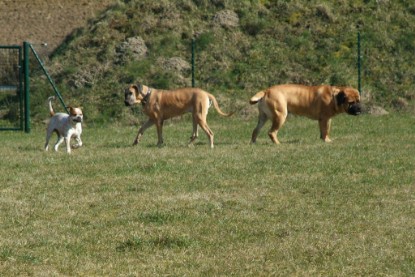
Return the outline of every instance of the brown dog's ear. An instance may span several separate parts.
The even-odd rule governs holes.
[[[137,85],[131,85],[130,88],[133,88],[136,92],[137,94],[139,92],[138,89]],[[127,88],[126,93],[128,90]]]
[[[134,84],[129,87],[132,87],[136,92],[137,93],[141,93],[143,89],[143,86],[139,83],[136,85]]]
[[[138,83],[137,85],[138,89],[138,91],[140,94],[143,90],[143,88],[142,84]]]
[[[345,103],[347,99],[346,94],[344,91],[340,91],[340,92],[336,94],[335,98],[336,98],[337,105],[341,105]]]

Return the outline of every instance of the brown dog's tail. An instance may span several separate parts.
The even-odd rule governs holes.
[[[52,100],[56,99],[55,98],[55,96],[50,96],[48,99],[49,108],[50,116],[53,116],[55,113],[52,106],[52,102],[51,104]]]
[[[258,103],[265,95],[265,91],[263,91],[265,90],[261,91],[257,93],[252,97],[250,99],[249,103],[253,105],[254,104]]]
[[[216,99],[212,94],[208,93],[207,94],[209,98],[213,103],[214,106],[216,110],[220,115],[228,117],[234,114],[234,112],[229,113],[225,113],[222,111],[221,110]]]

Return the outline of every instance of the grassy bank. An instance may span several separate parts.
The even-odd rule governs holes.
[[[156,88],[171,89],[191,85],[191,40],[195,40],[195,73],[196,85],[215,94],[231,98],[243,98],[271,85],[285,83],[346,85],[357,87],[357,33],[361,32],[362,80],[362,91],[366,101],[394,110],[403,110],[413,113],[413,100],[415,96],[413,81],[415,73],[412,61],[415,38],[412,31],[415,27],[415,5],[406,1],[363,1],[359,0],[334,2],[326,1],[272,1],[182,0],[178,1],[120,0],[81,29],[74,30],[56,50],[46,64],[53,78],[60,89],[67,104],[82,105],[91,119],[107,122],[116,119],[122,120],[122,106],[116,105],[123,90],[129,84],[138,81]],[[35,119],[43,118],[45,101],[53,92],[49,84],[38,73],[37,66],[32,65],[31,111]]]

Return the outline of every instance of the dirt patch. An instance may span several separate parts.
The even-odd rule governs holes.
[[[216,13],[213,19],[214,23],[218,24],[225,28],[229,28],[238,27],[239,25],[239,18],[235,11],[229,10],[223,10],[217,13]]]
[[[123,62],[133,59],[136,61],[138,61],[144,58],[147,53],[148,49],[146,45],[144,40],[140,37],[139,36],[137,37],[133,37],[129,38],[125,41],[120,44],[117,49],[118,56],[118,60],[119,62]]]
[[[382,107],[373,105],[374,106],[371,106],[367,107],[367,113],[373,115],[379,116],[383,115],[387,115],[390,113],[383,108]]]
[[[42,50],[47,54],[51,53],[55,48],[61,44],[64,40],[74,29],[82,27],[86,25],[89,19],[94,18],[99,12],[103,11],[110,6],[113,1],[109,0],[89,1],[91,0],[55,0],[51,1],[43,0],[0,0],[0,45],[22,45],[23,41],[28,41],[35,45],[47,42],[48,47]]]
[[[163,69],[167,71],[174,71],[180,73],[186,72],[186,71],[191,69],[191,65],[186,61],[179,57],[165,58],[162,57],[158,59],[158,62]]]

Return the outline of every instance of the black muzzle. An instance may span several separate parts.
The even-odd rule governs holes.
[[[362,113],[362,108],[360,104],[359,103],[355,103],[350,105],[349,106],[347,110],[347,113],[351,115],[358,115]]]

